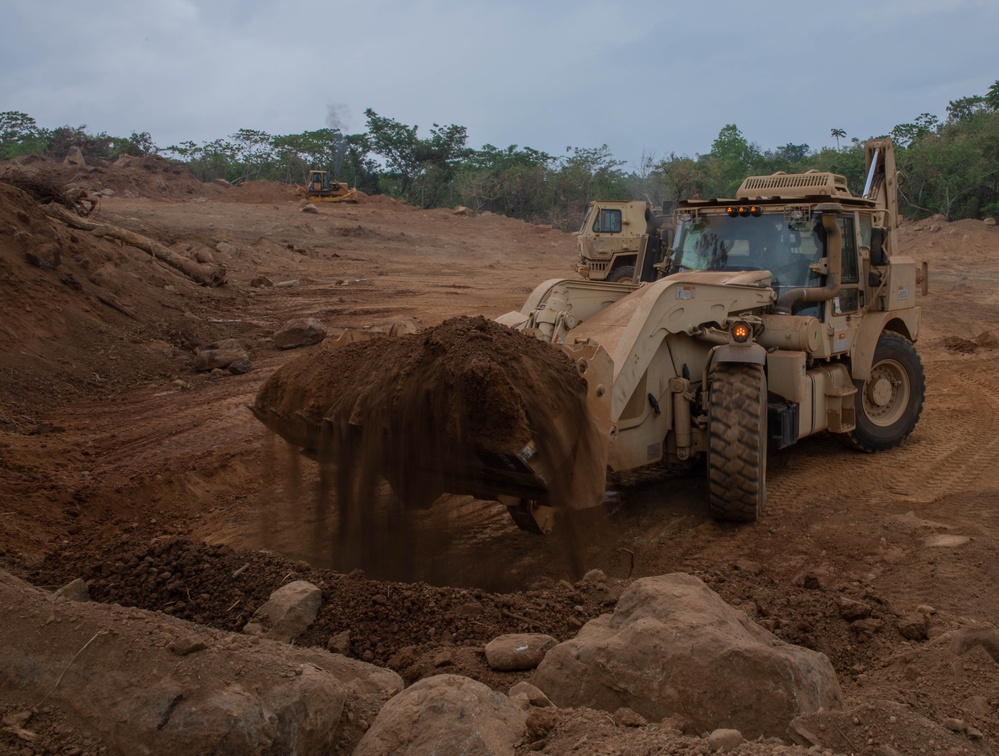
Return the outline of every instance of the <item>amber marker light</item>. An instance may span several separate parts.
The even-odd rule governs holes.
[[[738,206],[726,206],[726,212],[728,216],[733,217],[739,216],[744,217],[750,216],[759,217],[762,213],[762,208],[757,205],[742,205]]]
[[[749,340],[752,333],[752,330],[748,324],[743,322],[738,322],[732,326],[731,332],[734,340],[738,343],[743,343]]]

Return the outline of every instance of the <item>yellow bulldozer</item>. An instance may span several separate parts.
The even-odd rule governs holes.
[[[355,203],[359,201],[359,195],[356,188],[350,188],[345,184],[331,178],[328,172],[323,170],[311,170],[308,181],[304,190],[300,187],[295,191],[300,197],[304,194],[309,202],[346,202]]]
[[[520,309],[497,318],[498,323],[564,352],[576,374],[536,373],[527,362],[510,369],[499,359],[489,362],[487,346],[499,337],[487,329],[467,342],[487,345],[458,382],[435,393],[406,383],[408,375],[429,375],[429,366],[402,372],[385,386],[393,402],[353,400],[341,413],[325,412],[322,401],[282,369],[263,387],[253,412],[297,447],[314,450],[339,444],[390,444],[393,451],[380,457],[380,473],[411,505],[426,506],[444,492],[503,501],[519,527],[541,533],[550,531],[560,508],[587,509],[602,504],[606,471],[622,472],[667,461],[706,460],[710,513],[719,520],[754,521],[766,505],[767,452],[827,431],[856,451],[875,452],[899,446],[915,428],[924,402],[924,372],[914,345],[921,327],[916,294],[927,291],[928,269],[900,253],[894,231],[899,222],[894,151],[889,139],[866,143],[867,177],[862,193],[854,195],[841,175],[817,172],[747,177],[733,198],[683,200],[674,208],[667,247],[653,267],[658,278],[652,282],[555,279],[539,284]],[[495,432],[482,443],[466,429],[471,425],[491,430],[488,413],[516,393],[531,400],[531,379],[535,387],[559,381],[556,391],[581,394],[578,406],[527,401],[522,414],[533,431],[504,442]],[[443,342],[429,336],[422,340],[444,358],[450,357]],[[315,370],[338,370],[340,364],[327,353]],[[462,383],[466,410],[455,412],[457,384]],[[559,425],[546,414],[584,414]],[[640,253],[629,267],[643,271],[647,262]],[[425,436],[432,432],[446,441],[431,445]]]

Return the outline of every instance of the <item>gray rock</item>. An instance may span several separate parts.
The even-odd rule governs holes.
[[[601,569],[591,569],[585,573],[579,581],[580,584],[590,584],[605,585],[608,580],[606,575]]]
[[[233,256],[238,255],[239,249],[238,247],[228,242],[222,241],[215,244],[215,250],[223,254]]]
[[[257,609],[251,619],[242,630],[246,634],[289,643],[314,622],[322,602],[322,592],[318,587],[306,581],[294,581],[283,586],[272,593],[267,602]]]
[[[399,753],[430,754],[441,756],[511,754],[524,734],[527,715],[504,696],[479,682],[458,675],[439,675],[419,681],[386,703],[354,751],[354,756],[368,756]]]
[[[58,244],[53,241],[43,241],[24,250],[23,254],[25,261],[34,266],[44,270],[53,270],[57,268],[61,265],[61,251]]]
[[[837,599],[840,615],[848,621],[852,621],[866,618],[870,616],[872,611],[871,606],[863,602],[857,601],[840,595]]]
[[[614,714],[614,721],[617,726],[622,727],[644,727],[648,725],[648,721],[644,717],[628,707],[621,707]]]
[[[86,162],[80,147],[74,146],[69,149],[63,163],[64,165],[80,167],[86,166]]]
[[[274,285],[271,279],[266,276],[262,275],[257,275],[251,279],[250,286],[259,288],[266,287],[271,287]]]
[[[80,602],[87,602],[91,601],[88,585],[83,579],[77,578],[54,592],[52,596]]]
[[[612,712],[625,705],[654,722],[674,715],[687,721],[697,732],[724,728],[739,729],[746,737],[783,736],[789,722],[800,713],[841,707],[841,690],[834,671],[826,655],[783,642],[728,604],[696,578],[684,573],[639,579],[621,595],[613,614],[604,615],[586,624],[576,638],[551,648],[530,680],[560,707],[586,706]]]
[[[348,629],[330,637],[327,642],[327,648],[330,652],[344,655],[348,655],[350,651],[350,633]]]
[[[744,739],[742,734],[738,729],[715,729],[706,739],[707,744],[712,752],[729,752],[740,746]]]
[[[556,638],[542,634],[525,634],[509,634],[498,637],[486,644],[484,651],[488,665],[494,670],[503,671],[508,671],[532,669],[539,665],[547,652],[557,644]]]
[[[227,339],[222,341],[202,346],[195,350],[194,369],[198,371],[211,371],[215,369],[226,369],[233,363],[249,357],[246,351],[237,339]]]
[[[311,345],[319,343],[326,338],[327,331],[324,325],[318,320],[313,318],[297,319],[290,321],[280,328],[273,336],[273,342],[276,347],[282,349],[288,349]]]
[[[318,214],[319,211],[315,204],[310,203],[301,207],[300,211],[304,213]]]
[[[904,615],[898,622],[898,630],[905,638],[918,641],[927,639],[929,627],[929,615],[919,612],[915,612]]]
[[[554,707],[554,705],[545,693],[535,686],[525,681],[521,681],[510,688],[508,694],[511,699],[516,696],[524,696],[531,706],[541,708]]]
[[[239,375],[248,373],[251,369],[251,363],[248,357],[244,357],[233,361],[228,367],[228,372],[234,375]]]

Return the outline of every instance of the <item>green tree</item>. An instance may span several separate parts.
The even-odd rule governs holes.
[[[339,177],[339,160],[346,148],[346,139],[338,129],[325,128],[313,131],[306,131],[299,134],[275,136],[270,141],[275,160],[285,181],[298,184],[306,182],[308,171],[314,169],[325,170],[335,177]]]
[[[459,201],[477,211],[486,210],[535,222],[548,220],[551,214],[551,195],[548,177],[554,159],[546,153],[529,148],[520,149],[516,144],[503,149],[487,144],[479,150],[473,151],[463,163],[456,175],[456,188]]]
[[[939,119],[934,115],[927,113],[921,113],[912,123],[900,124],[894,127],[890,135],[895,145],[904,149],[908,147],[914,142],[926,135],[937,131],[940,126]]]
[[[711,196],[720,197],[732,196],[745,177],[752,174],[754,168],[762,157],[758,147],[748,142],[735,124],[728,124],[722,128],[713,143],[710,154],[701,158],[706,164],[708,176],[706,189]]]
[[[16,111],[0,112],[0,159],[6,159],[36,152],[44,152],[48,138],[45,130],[39,128],[34,118],[24,113]]]
[[[837,128],[831,129],[831,134],[836,140],[836,149],[839,150],[840,148],[840,139],[845,138],[847,134],[845,130]]]
[[[551,223],[565,227],[579,226],[582,220],[589,202],[595,199],[625,199],[629,197],[620,166],[625,163],[614,158],[608,145],[604,144],[597,148],[567,147],[567,155],[561,158],[554,176],[555,202],[552,210]]]
[[[992,111],[999,111],[999,80],[996,80],[989,88],[984,98],[985,105]]]
[[[690,198],[703,192],[707,179],[704,164],[693,158],[686,156],[678,156],[675,152],[671,152],[669,156],[663,159],[658,166],[662,174],[666,190],[664,199],[677,200]]]
[[[249,129],[240,129],[234,134],[230,136],[236,159],[242,164],[242,175],[232,179],[233,183],[239,183],[262,173],[274,158],[274,149],[271,142],[272,138],[267,132]]]
[[[901,191],[904,213],[918,217],[939,213],[951,220],[978,216],[999,211],[999,112],[981,110],[962,120],[949,123],[936,132],[922,136],[900,154],[900,167],[907,176]]]
[[[974,95],[950,101],[947,107],[948,117],[948,122],[953,122],[965,120],[969,118],[976,112],[985,107],[985,98],[978,95]]]
[[[429,138],[421,139],[418,135],[418,127],[405,125],[393,119],[381,116],[369,108],[365,112],[372,151],[383,157],[395,183],[394,189],[399,195],[424,207],[433,207],[443,200],[459,165],[471,153],[467,146],[467,130],[464,126],[432,124]]]

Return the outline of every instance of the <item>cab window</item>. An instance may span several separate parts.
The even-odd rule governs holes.
[[[597,233],[619,233],[622,229],[622,211],[618,209],[601,209],[594,222],[593,231]]]
[[[840,216],[838,222],[842,238],[842,261],[841,282],[846,283],[857,283],[859,279],[859,271],[854,220],[852,216]]]

